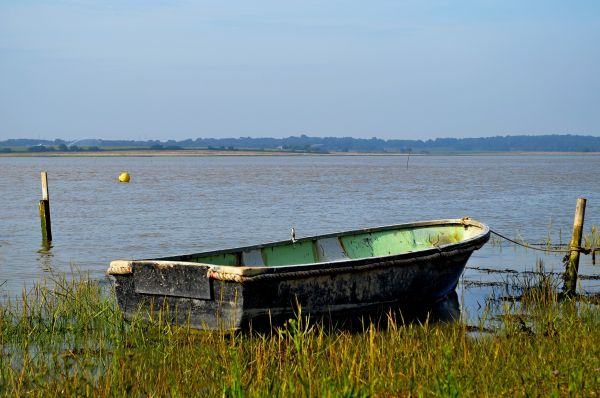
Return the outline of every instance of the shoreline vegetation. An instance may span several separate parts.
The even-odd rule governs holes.
[[[488,304],[482,314],[479,325],[468,325],[462,320],[434,322],[427,318],[419,322],[408,323],[390,314],[375,324],[366,318],[359,331],[344,330],[308,319],[299,311],[296,317],[266,333],[199,332],[185,325],[174,326],[165,322],[168,308],[149,321],[142,321],[143,314],[129,322],[124,320],[115,300],[114,292],[102,281],[93,280],[84,275],[58,275],[25,291],[19,301],[0,303],[0,396],[222,396],[231,397],[254,396],[345,396],[350,397],[383,396],[595,396],[600,388],[600,313],[593,300],[558,300],[557,281],[541,273],[522,281],[519,299],[504,297]]]
[[[337,156],[399,156],[403,157],[414,156],[563,156],[567,155],[574,156],[600,156],[600,152],[575,152],[563,151],[559,152],[541,151],[479,152],[451,152],[417,153],[383,152],[322,152],[242,149],[236,150],[200,149],[161,150],[139,149],[104,149],[96,151],[56,151],[34,152],[22,151],[0,152],[0,158],[23,157],[200,157],[223,156]]]
[[[433,140],[413,140],[381,139],[374,137],[369,139],[346,137],[311,137],[302,135],[283,138],[254,138],[250,137],[230,138],[200,138],[177,141],[173,140],[162,141],[156,140],[139,141],[131,140],[107,140],[88,138],[70,142],[60,139],[51,140],[31,139],[10,139],[0,142],[0,155],[9,156],[47,156],[51,155],[62,156],[202,156],[216,155],[220,156],[233,155],[245,156],[253,155],[350,155],[469,155],[524,154],[592,154],[596,155],[600,153],[600,137],[573,135],[513,136],[504,136],[477,138],[440,138]]]

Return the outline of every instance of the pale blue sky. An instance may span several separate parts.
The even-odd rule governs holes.
[[[419,139],[442,137],[470,137],[515,134],[549,134],[562,133],[600,135],[600,1],[535,0],[357,1],[201,1],[83,0],[63,1],[1,0],[0,5],[0,138],[80,138],[175,139],[214,137],[314,135]]]

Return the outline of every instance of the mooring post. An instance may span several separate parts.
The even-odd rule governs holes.
[[[580,252],[580,248],[582,237],[586,203],[586,198],[578,198],[577,201],[575,215],[573,225],[573,230],[572,239],[570,245],[570,252],[565,274],[564,293],[568,296],[574,296],[576,292]]]
[[[47,172],[43,171],[41,172],[42,194],[42,200],[39,201],[39,209],[41,224],[42,235],[42,239],[44,242],[48,242],[52,241],[49,198],[48,185],[47,176]]]

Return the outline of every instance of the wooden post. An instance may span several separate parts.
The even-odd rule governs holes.
[[[565,273],[565,281],[563,289],[566,296],[574,296],[576,292],[581,242],[582,236],[585,213],[586,199],[584,198],[578,198],[577,201],[575,215],[573,225],[573,230],[572,239],[570,244],[571,250]]]
[[[52,241],[51,225],[50,212],[49,197],[47,176],[47,172],[43,171],[41,172],[42,192],[42,200],[39,201],[39,210],[41,223],[42,237],[43,242],[48,242]]]

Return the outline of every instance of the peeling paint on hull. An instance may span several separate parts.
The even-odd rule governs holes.
[[[129,261],[125,267],[122,261],[115,263],[115,272],[108,271],[114,277],[118,302],[128,320],[136,314],[149,318],[167,305],[171,323],[186,324],[199,329],[220,329],[233,330],[254,327],[293,317],[299,305],[303,314],[314,316],[348,314],[383,306],[409,306],[432,304],[453,292],[472,252],[486,243],[489,238],[489,229],[479,222],[463,219],[434,221],[385,227],[301,239],[303,257],[309,253],[306,247],[317,247],[316,253],[327,251],[339,260],[282,266],[251,266],[235,265],[234,257],[242,259],[241,253],[265,249],[274,253],[273,247],[285,246],[283,258],[289,258],[291,252],[289,242],[278,242],[271,244],[156,260]],[[341,249],[330,239],[335,235],[342,243],[344,253],[348,253],[344,238],[350,236],[362,236],[366,233],[392,236],[385,231],[397,231],[397,236],[404,236],[412,228],[433,228],[450,226],[471,231],[459,240],[439,245],[440,239],[431,239],[430,246],[407,252],[375,257],[355,258],[340,255]],[[225,265],[191,262],[192,258],[220,258],[228,259]],[[367,250],[355,244],[354,250]],[[267,258],[266,263],[277,261]],[[258,262],[254,253],[253,262]],[[132,269],[129,274],[123,270]],[[326,239],[325,244],[318,244]]]

